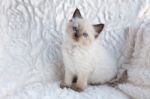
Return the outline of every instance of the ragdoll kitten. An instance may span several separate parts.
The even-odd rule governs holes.
[[[116,61],[107,51],[104,47],[99,44],[98,43],[98,37],[101,31],[103,30],[104,24],[101,24],[93,25],[82,17],[79,10],[77,9],[76,9],[71,20],[68,22],[66,30],[67,32],[65,36],[65,39],[63,43],[62,50],[64,64],[64,68],[65,72],[64,78],[60,85],[61,88],[65,87],[69,87],[77,91],[81,91],[85,89],[87,86],[87,84],[102,84],[109,81],[115,77],[117,72],[117,66]]]

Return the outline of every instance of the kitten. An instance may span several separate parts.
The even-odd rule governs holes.
[[[117,70],[117,66],[115,58],[110,55],[104,47],[98,44],[98,37],[102,30],[103,30],[104,24],[101,24],[93,25],[82,17],[80,13],[79,9],[76,9],[71,20],[68,22],[66,30],[67,32],[65,36],[65,39],[63,43],[62,50],[64,65],[65,74],[64,77],[63,82],[62,80],[60,86],[61,88],[66,87],[68,87],[73,89],[77,91],[81,91],[85,89],[87,86],[87,84],[98,84],[98,83],[102,84],[109,81],[116,76]]]

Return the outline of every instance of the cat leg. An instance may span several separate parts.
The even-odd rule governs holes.
[[[66,87],[67,88],[71,87],[73,78],[73,74],[69,71],[65,71],[65,75],[63,80],[62,80],[60,84],[60,88],[62,88]]]
[[[84,90],[87,86],[88,78],[89,73],[85,73],[81,72],[77,75],[77,79],[76,83],[73,84],[71,88],[76,91],[80,92]]]

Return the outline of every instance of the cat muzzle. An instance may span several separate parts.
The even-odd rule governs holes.
[[[79,36],[79,33],[75,33],[74,36],[75,38],[79,38],[80,34]]]

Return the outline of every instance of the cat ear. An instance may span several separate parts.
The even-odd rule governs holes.
[[[92,26],[94,27],[94,28],[96,32],[95,38],[97,38],[99,34],[100,34],[104,27],[104,24],[97,24]]]
[[[75,10],[72,18],[82,18],[81,14],[78,8],[75,9],[77,10]]]

